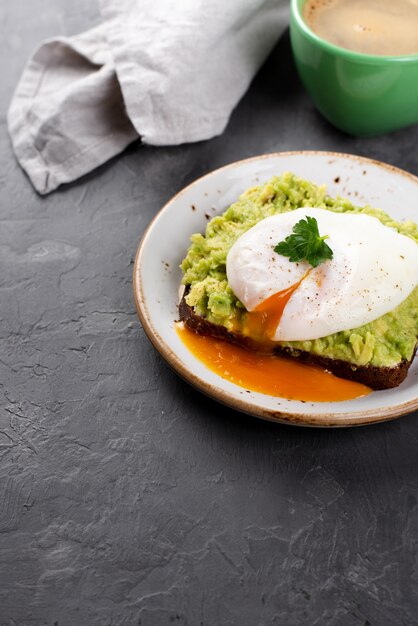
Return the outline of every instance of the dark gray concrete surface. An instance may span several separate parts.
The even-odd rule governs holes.
[[[165,149],[134,146],[95,173],[45,198],[38,197],[14,160],[8,140],[5,116],[12,91],[28,54],[41,39],[57,34],[73,34],[94,24],[98,18],[94,3],[81,0],[13,0],[0,6],[0,625],[5,626],[149,626],[160,625],[219,626],[404,626],[418,623],[416,540],[418,519],[417,468],[418,421],[413,415],[379,426],[339,431],[310,430],[264,423],[224,408],[190,388],[169,369],[149,343],[136,318],[131,281],[133,257],[144,228],[166,200],[191,180],[225,163],[262,152],[295,149],[325,149],[352,152],[387,161],[418,174],[418,126],[376,139],[354,140],[334,130],[314,110],[296,78],[286,34],[234,114],[224,135],[211,141]]]

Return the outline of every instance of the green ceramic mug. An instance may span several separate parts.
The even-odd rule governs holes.
[[[382,56],[359,53],[336,46],[317,36],[307,25],[302,16],[302,10],[306,0],[291,0],[291,14],[290,29],[292,48],[297,68],[302,81],[319,111],[336,127],[352,135],[359,136],[370,136],[385,133],[418,122],[418,55],[402,56]]]

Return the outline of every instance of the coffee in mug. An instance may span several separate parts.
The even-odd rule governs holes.
[[[337,46],[365,54],[393,56],[418,54],[418,0],[308,0],[303,8],[303,18],[312,31],[322,38]]]

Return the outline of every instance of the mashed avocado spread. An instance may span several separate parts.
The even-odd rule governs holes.
[[[398,222],[382,211],[369,206],[357,207],[347,200],[339,197],[333,198],[327,195],[325,186],[318,186],[291,173],[286,173],[279,177],[274,177],[266,183],[249,189],[221,215],[213,218],[207,226],[205,235],[195,233],[191,238],[192,243],[181,265],[184,274],[182,283],[190,288],[186,298],[186,303],[194,308],[195,312],[215,324],[221,325],[234,332],[244,333],[246,310],[228,285],[226,274],[226,259],[229,249],[241,235],[261,220],[272,215],[289,211],[302,207],[317,207],[336,212],[366,213],[377,218],[384,224],[413,239],[418,243],[418,226],[412,222]],[[344,360],[360,366],[369,364],[378,367],[393,367],[403,360],[411,360],[418,335],[418,286],[409,296],[396,308],[373,322],[352,330],[339,332],[316,340],[285,342],[279,344],[298,351],[304,351],[331,358]]]

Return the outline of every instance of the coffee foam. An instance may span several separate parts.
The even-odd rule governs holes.
[[[401,55],[418,54],[418,0],[308,0],[303,8],[303,15],[307,24],[317,35],[335,45],[355,51],[367,54],[396,56]]]

